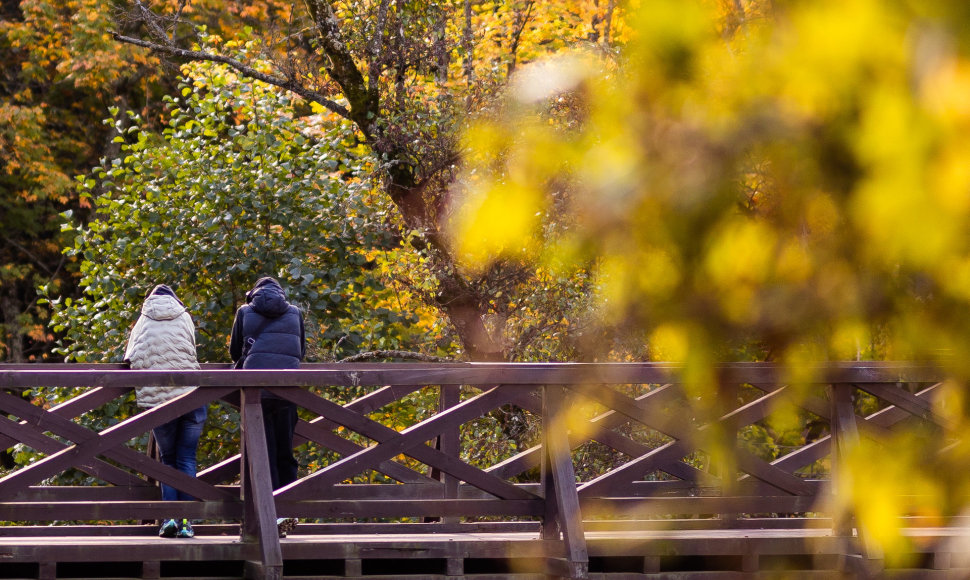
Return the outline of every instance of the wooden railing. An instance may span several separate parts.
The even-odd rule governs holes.
[[[668,526],[685,517],[723,527],[743,526],[750,517],[784,517],[809,514],[824,516],[833,493],[830,472],[837,469],[841,451],[861,436],[880,438],[909,419],[947,428],[931,402],[944,375],[938,368],[899,363],[834,363],[807,370],[816,380],[793,398],[781,368],[768,362],[719,365],[708,389],[685,391],[679,364],[417,364],[381,364],[309,364],[291,371],[235,371],[213,363],[198,371],[130,371],[119,365],[0,365],[0,449],[22,444],[44,455],[40,460],[8,471],[0,480],[0,519],[9,523],[159,520],[177,512],[182,517],[237,525],[241,540],[254,546],[251,575],[273,578],[281,575],[282,559],[275,524],[276,517],[299,517],[317,533],[380,530],[432,529],[442,531],[535,528],[557,549],[546,555],[558,575],[584,578],[587,565],[585,530],[663,522]],[[222,442],[233,451],[192,479],[129,445],[159,425],[197,407],[216,404],[239,408],[240,441]],[[296,443],[331,452],[332,462],[303,468],[304,478],[274,492],[271,488],[259,400],[263,390],[292,401],[302,409]],[[537,433],[534,446],[509,453],[489,465],[469,463],[470,448],[496,442],[462,437],[461,431],[500,409],[525,419]],[[762,425],[789,399],[817,426],[813,436],[773,458],[750,451],[744,435],[752,425]],[[81,416],[129,394],[135,385],[200,385],[182,397],[98,431],[85,428]],[[386,425],[375,412],[421,391],[427,401],[430,388],[437,408],[424,410],[427,417],[403,426]],[[76,386],[77,396],[46,410],[20,397],[17,390]],[[163,482],[198,497],[199,502],[161,502],[156,482]],[[88,474],[98,485],[50,485],[49,479],[73,469]],[[322,389],[344,386],[366,393],[341,405],[321,395]],[[854,399],[867,392],[875,411],[858,416]],[[362,474],[377,472],[386,483],[368,483]],[[879,559],[878,548],[870,545],[865,557]]]

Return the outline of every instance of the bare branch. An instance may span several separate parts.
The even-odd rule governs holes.
[[[33,262],[47,273],[52,275],[54,274],[46,264],[44,261],[34,254],[26,247],[5,235],[2,235],[3,240],[8,244],[20,250],[25,255],[30,258]]]
[[[615,0],[609,0],[605,18],[605,22],[603,36],[603,42],[608,45],[612,44],[612,23],[615,6]]]
[[[395,350],[380,350],[376,351],[370,351],[357,354],[337,361],[339,363],[352,363],[370,360],[397,359],[412,360],[416,360],[424,362],[455,362],[454,359],[439,357],[416,352]]]
[[[309,89],[293,80],[274,76],[263,73],[235,59],[221,55],[198,51],[188,50],[165,44],[160,44],[126,36],[112,32],[113,38],[118,41],[139,46],[180,58],[196,61],[206,61],[215,62],[227,65],[247,77],[276,86],[291,92],[311,102],[315,102],[346,119],[353,120],[349,110],[320,93]]]
[[[472,15],[471,0],[464,0],[464,26],[462,42],[464,53],[464,74],[467,82],[471,82],[474,75],[473,50]]]
[[[182,13],[186,5],[188,0],[180,0],[178,8],[174,18],[174,22],[169,40],[174,43],[176,32],[177,25],[181,18]]]
[[[534,0],[530,0],[527,5],[525,10],[516,10],[514,28],[511,38],[510,47],[509,51],[511,56],[511,59],[508,65],[508,74],[510,75],[514,72],[517,65],[517,53],[521,39],[521,36],[526,26],[532,17],[532,12],[535,5]]]
[[[135,5],[141,16],[141,18],[147,27],[150,35],[157,40],[161,42],[171,42],[168,36],[158,24],[158,17],[152,12],[141,2],[136,0]]]
[[[378,86],[381,67],[381,54],[383,50],[383,40],[385,32],[388,8],[391,0],[382,0],[378,10],[377,18],[371,50],[371,60],[369,71],[368,86],[372,92],[378,90]]]
[[[315,25],[321,42],[320,46],[330,59],[330,66],[326,68],[329,76],[340,86],[350,105],[349,117],[368,138],[373,138],[378,130],[374,125],[379,113],[379,94],[376,87],[368,87],[363,75],[357,67],[355,60],[341,34],[337,18],[331,5],[326,0],[305,0],[308,12]]]

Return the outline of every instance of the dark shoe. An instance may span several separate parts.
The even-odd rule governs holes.
[[[194,538],[194,531],[191,526],[187,519],[182,519],[182,521],[179,525],[177,536],[179,538]]]
[[[176,537],[179,531],[179,526],[177,522],[173,519],[168,520],[164,521],[160,528],[159,533],[159,537],[172,538]]]
[[[278,534],[280,538],[286,537],[288,532],[292,531],[297,525],[299,521],[295,518],[280,518],[277,520]]]

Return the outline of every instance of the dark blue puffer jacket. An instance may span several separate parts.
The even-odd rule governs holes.
[[[253,343],[243,365],[244,369],[283,369],[298,368],[305,355],[306,346],[304,324],[302,313],[297,307],[289,304],[281,285],[274,278],[261,278],[247,295],[247,303],[237,310],[230,341],[230,355],[234,362],[241,357],[246,339],[253,338]]]

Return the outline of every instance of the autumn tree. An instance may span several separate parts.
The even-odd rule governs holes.
[[[72,187],[73,175],[86,169],[111,147],[107,128],[98,130],[107,105],[133,100],[144,102],[152,68],[138,69],[149,58],[143,51],[117,47],[103,31],[113,24],[96,1],[61,3],[26,1],[3,3],[0,25],[0,57],[5,62],[0,78],[0,225],[2,233],[0,256],[0,359],[21,362],[44,357],[48,352],[50,339],[46,324],[46,312],[37,306],[35,286],[52,282],[70,292],[72,281],[61,248],[65,245],[60,233],[60,211],[83,209]]]
[[[132,113],[125,129],[117,122],[120,157],[106,158],[80,185],[83,198],[95,207],[92,219],[73,223],[75,238],[68,252],[79,264],[83,294],[77,298],[51,296],[53,329],[65,335],[62,354],[81,362],[118,361],[145,292],[161,282],[174,287],[196,320],[200,360],[228,360],[228,336],[235,312],[256,279],[265,275],[277,276],[287,289],[289,299],[305,312],[311,360],[334,360],[365,350],[401,350],[430,341],[421,336],[429,327],[418,323],[419,312],[387,308],[394,295],[382,283],[379,267],[384,249],[393,242],[381,225],[388,211],[366,188],[369,164],[346,125],[321,124],[313,115],[295,120],[294,103],[286,95],[251,80],[240,79],[220,65],[207,63],[186,67],[178,98],[167,98],[168,122],[161,133],[144,128],[140,117]]]
[[[91,208],[78,197],[74,177],[86,173],[103,157],[113,157],[119,152],[114,125],[101,123],[112,106],[123,128],[131,110],[142,115],[146,123],[156,127],[162,107],[162,95],[175,89],[176,76],[159,69],[159,60],[143,49],[117,44],[106,31],[126,32],[128,23],[120,19],[117,3],[95,0],[24,0],[0,2],[0,56],[4,63],[0,77],[0,253],[0,361],[23,362],[49,358],[55,339],[48,326],[48,310],[39,304],[36,288],[42,285],[63,296],[78,296],[75,262],[61,251],[71,240],[61,232],[61,211],[72,210],[76,218],[84,219]],[[183,8],[214,32],[286,20],[288,3],[261,0],[226,7],[222,0],[198,0]],[[180,1],[170,0],[171,10],[179,11]]]
[[[507,82],[509,73],[525,62],[569,46],[599,40],[606,49],[619,29],[620,11],[613,3],[532,2],[528,1],[492,2],[332,2],[311,0],[294,9],[285,25],[261,31],[266,52],[259,56],[273,63],[272,71],[260,70],[250,61],[219,46],[203,48],[191,44],[199,39],[190,14],[174,12],[162,4],[131,3],[130,16],[142,35],[114,34],[123,43],[149,48],[155,54],[178,61],[207,60],[227,64],[241,74],[280,87],[351,122],[378,161],[375,166],[380,189],[397,208],[399,236],[420,253],[430,284],[426,298],[447,315],[469,359],[501,359],[523,354],[504,340],[509,312],[518,309],[517,293],[524,288],[563,288],[559,280],[537,286],[533,269],[510,261],[473,274],[461,268],[443,233],[449,207],[448,196],[460,158],[460,134],[468,114],[487,109],[495,90]],[[522,337],[535,336],[539,331],[524,330]],[[562,308],[554,319],[562,320]]]

